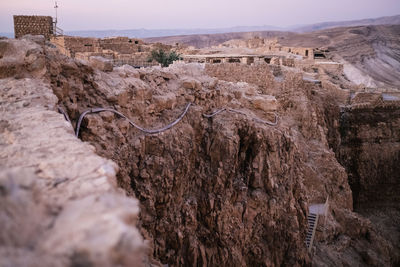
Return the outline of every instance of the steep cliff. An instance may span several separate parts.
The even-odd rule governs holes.
[[[394,97],[398,100],[382,101],[382,94],[376,93],[358,93],[355,97],[353,105],[342,111],[340,128],[341,136],[341,147],[339,153],[339,157],[342,164],[347,168],[349,175],[349,182],[353,192],[355,208],[360,208],[364,206],[374,206],[378,205],[387,206],[399,206],[400,178],[400,98]],[[361,105],[356,101],[364,94],[364,100],[367,104]],[[370,101],[365,101],[365,94]],[[377,99],[381,103],[374,103]]]
[[[179,116],[188,102],[193,103],[185,117],[174,128],[157,135],[146,135],[129,126],[127,121],[111,113],[89,114],[83,121],[81,137],[94,145],[98,153],[116,161],[121,168],[118,175],[120,185],[131,195],[135,195],[141,202],[141,233],[150,241],[153,257],[161,263],[175,265],[255,265],[274,266],[283,264],[304,265],[311,262],[304,243],[307,224],[305,219],[310,204],[324,202],[329,195],[332,212],[317,235],[317,251],[313,252],[315,264],[332,260],[333,264],[351,264],[367,261],[358,255],[366,252],[378,264],[390,264],[393,249],[375,231],[371,223],[352,212],[352,197],[345,170],[337,161],[328,141],[335,139],[339,124],[338,92],[330,88],[323,88],[303,81],[301,75],[285,71],[283,82],[268,84],[262,89],[262,80],[255,84],[225,82],[207,76],[199,65],[177,65],[165,70],[135,70],[126,66],[107,74],[99,72],[79,72],[55,61],[50,70],[60,73],[52,79],[53,89],[73,119],[89,107],[112,106],[145,128],[156,128],[166,124]],[[222,112],[209,119],[203,116],[223,107],[239,110],[243,113]],[[261,121],[274,121],[271,111],[280,114],[277,126],[266,125]],[[367,232],[371,237],[381,250],[364,239]],[[338,237],[345,240],[354,239],[358,241],[337,245]],[[272,73],[265,76],[264,82],[271,82]],[[71,87],[74,80],[86,82]],[[264,93],[276,95],[277,101]],[[355,232],[350,225],[358,225]],[[250,67],[245,73],[254,73]]]

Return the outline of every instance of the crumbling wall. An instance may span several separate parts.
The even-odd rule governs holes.
[[[290,53],[297,54],[295,55],[300,55],[306,58],[313,59],[314,57],[314,50],[313,48],[295,47],[290,47]]]
[[[315,64],[315,66],[321,69],[325,72],[329,72],[333,74],[340,75],[344,74],[343,73],[344,68],[343,64],[335,62],[329,61],[320,62],[316,61]]]
[[[247,47],[250,48],[257,48],[265,45],[264,41],[265,40],[259,37],[255,37],[255,38],[247,40]]]
[[[53,34],[53,22],[52,17],[48,16],[24,16],[14,15],[14,28],[15,38],[19,38],[25,35],[43,35],[48,41],[50,38]]]
[[[72,57],[70,49],[66,46],[66,44],[64,36],[53,36],[50,38],[50,42],[56,46],[62,54],[67,55],[65,56]]]
[[[89,38],[65,36],[52,37],[51,42],[56,45],[62,54],[70,57],[88,61],[93,56],[100,56],[108,59],[112,59],[114,65],[119,66],[126,64],[136,67],[145,67],[157,65],[159,64],[155,62],[148,62],[151,50],[156,49],[170,50],[172,46],[164,45],[159,43],[153,44],[145,44],[141,39],[131,39],[127,37],[116,37],[100,39],[96,38]]]
[[[273,73],[274,71],[271,72],[271,67],[273,70],[277,67],[273,67],[265,65],[248,65],[237,63],[223,63],[221,64],[206,64],[205,68],[205,72],[209,75],[213,77],[227,81],[234,82],[246,82],[257,86],[264,92],[270,92],[277,88],[278,86],[275,81]]]
[[[131,54],[136,52],[140,52],[141,46],[144,44],[143,41],[136,39],[130,39],[127,37],[117,37],[113,38],[99,39],[100,45],[104,51],[108,49],[116,52],[122,54]]]
[[[281,65],[289,67],[293,67],[295,66],[294,59],[292,58],[281,58]]]
[[[74,55],[74,53],[81,52],[102,52],[102,49],[100,45],[99,39],[95,38],[91,38],[87,37],[88,38],[80,37],[67,37],[65,36],[60,38],[64,38],[64,43],[65,47],[69,49],[71,51],[71,55]]]

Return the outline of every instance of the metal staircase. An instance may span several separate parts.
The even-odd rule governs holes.
[[[315,237],[319,216],[322,216],[323,220],[323,232],[325,237],[325,225],[327,220],[329,205],[329,195],[326,199],[325,203],[315,204],[310,205],[309,208],[309,214],[307,218],[308,224],[308,228],[305,241],[308,251],[311,252],[311,247],[312,249],[314,239]]]
[[[318,220],[319,215],[314,213],[309,213],[308,218],[307,216],[308,224],[308,229],[306,237],[306,245],[309,251],[311,251],[311,250],[313,243],[317,226]]]

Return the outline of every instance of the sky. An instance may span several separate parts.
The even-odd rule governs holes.
[[[58,0],[58,26],[64,30],[84,30],[135,29],[144,28],[148,29],[217,28],[240,26],[258,26],[269,25],[283,27],[308,24],[329,21],[351,20],[396,15],[400,14],[400,0],[261,0],[143,0],[139,1],[127,0]],[[13,32],[13,20],[12,15],[46,15],[55,16],[54,1],[48,0],[0,0],[0,32]]]

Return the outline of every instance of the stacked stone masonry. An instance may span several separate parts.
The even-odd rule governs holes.
[[[51,16],[24,16],[14,15],[14,26],[15,38],[19,38],[23,36],[28,34],[35,35],[43,35],[48,41],[50,38],[53,34],[53,20]]]
[[[73,58],[84,60],[88,60],[93,56],[97,57],[100,56],[113,61],[114,65],[118,66],[125,64],[131,65],[137,67],[143,67],[157,65],[155,62],[147,62],[151,50],[156,49],[171,50],[170,46],[157,43],[155,44],[145,44],[142,40],[125,37],[113,37],[101,39],[97,38],[88,38],[68,36],[59,36],[51,38],[51,42],[57,46],[61,53]]]

